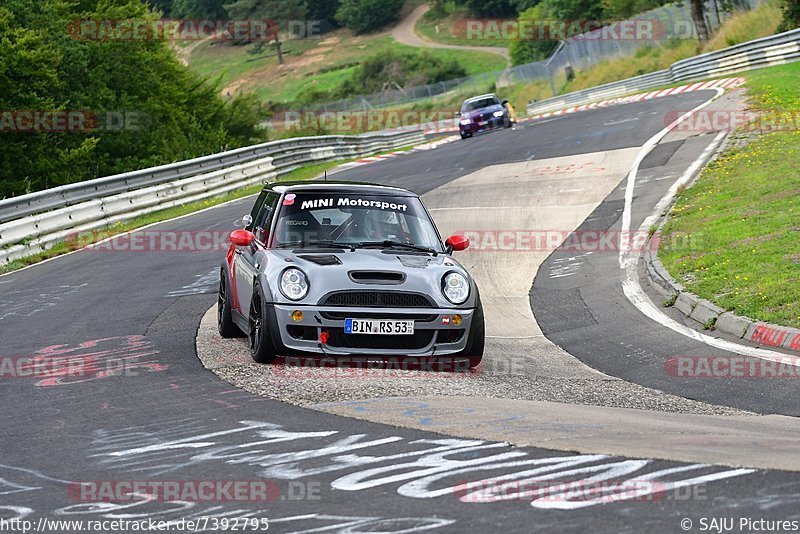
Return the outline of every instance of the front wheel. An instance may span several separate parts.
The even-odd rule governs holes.
[[[277,355],[269,331],[267,316],[268,311],[264,303],[265,302],[260,285],[256,284],[254,288],[251,303],[249,317],[249,332],[248,334],[251,356],[255,362],[263,364],[269,363],[275,359]]]
[[[477,367],[481,363],[485,348],[485,324],[483,311],[479,293],[477,296],[475,313],[468,334],[469,336],[466,348],[457,354],[456,358],[461,360],[466,359],[469,363],[469,368]]]
[[[229,290],[229,278],[227,269],[223,268],[220,273],[220,278],[218,294],[218,307],[217,314],[218,330],[221,337],[228,338],[242,337],[243,333],[236,325],[232,318],[232,309],[231,302],[232,296]]]

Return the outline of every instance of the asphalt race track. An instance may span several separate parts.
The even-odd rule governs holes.
[[[195,353],[195,338],[201,318],[215,301],[220,251],[128,251],[98,245],[0,278],[0,327],[3,361],[59,360],[62,365],[0,380],[5,415],[0,451],[0,518],[37,520],[157,519],[171,521],[204,517],[269,518],[271,532],[528,532],[532,531],[679,532],[682,519],[715,516],[796,519],[800,477],[793,472],[729,468],[722,457],[717,465],[685,464],[673,461],[567,453],[389,426],[298,407],[237,390],[202,367]],[[663,376],[663,357],[678,354],[706,355],[709,350],[646,319],[623,297],[616,255],[597,255],[581,263],[565,277],[551,278],[552,268],[567,252],[555,252],[540,269],[530,298],[533,312],[546,337],[590,366],[613,376],[680,396],[761,413],[798,414],[800,405],[786,385],[728,382],[680,383]],[[426,193],[487,166],[637,147],[664,127],[664,117],[670,110],[690,110],[714,94],[702,91],[560,117],[337,173],[335,178],[386,183]],[[164,502],[136,498],[126,503],[108,503],[83,491],[82,481],[269,481],[271,502],[229,499]],[[541,495],[528,480],[543,473],[563,482],[593,476],[600,480],[633,481],[642,494],[622,499],[572,500],[561,495]],[[645,170],[633,203],[635,228],[671,183],[657,179],[661,167],[687,165],[710,141],[699,138],[682,141],[685,156],[660,162],[656,153]],[[228,233],[248,210],[253,199],[245,199],[148,228],[152,232]],[[616,188],[583,224],[592,229],[614,228],[621,212],[621,188]],[[514,481],[512,489],[486,496],[467,482]],[[656,480],[656,488],[641,490],[643,482]],[[220,531],[208,523],[200,530]]]

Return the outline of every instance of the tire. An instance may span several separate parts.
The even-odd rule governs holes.
[[[461,139],[464,140],[472,137],[472,134],[467,134],[461,133]]]
[[[472,321],[469,332],[469,340],[466,348],[455,356],[455,359],[465,359],[469,361],[469,368],[477,367],[481,362],[483,357],[485,346],[485,324],[483,311],[479,293],[476,300],[475,316]]]
[[[476,368],[481,362],[483,357],[485,346],[485,329],[484,318],[482,308],[476,309],[476,315],[472,322],[477,324],[474,328],[470,328],[471,344],[468,351],[465,351],[468,361],[469,359],[469,368]]]
[[[218,302],[217,319],[219,335],[223,338],[236,338],[243,337],[244,333],[241,330],[234,322],[232,318],[231,293],[228,289],[229,287],[229,278],[227,268],[222,268],[220,272],[220,278],[218,296]]]
[[[514,125],[513,124],[509,116],[505,116],[504,119],[503,127],[507,129],[512,127]]]
[[[249,327],[248,332],[248,337],[251,355],[254,361],[258,363],[265,364],[272,362],[277,356],[273,342],[270,334],[269,321],[267,316],[268,310],[264,303],[265,301],[261,286],[257,283],[254,287],[251,303],[248,323]]]

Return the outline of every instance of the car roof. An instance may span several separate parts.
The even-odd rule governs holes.
[[[487,93],[489,94],[485,94],[469,98],[464,101],[465,103],[477,100],[479,100],[487,98],[494,98],[499,99],[496,94],[492,93]]]
[[[303,181],[289,182],[269,183],[265,185],[264,190],[271,191],[282,194],[286,192],[321,193],[369,194],[370,195],[389,195],[394,196],[417,197],[415,193],[401,188],[370,183],[337,181]]]

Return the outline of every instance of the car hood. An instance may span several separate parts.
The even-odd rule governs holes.
[[[468,274],[460,264],[449,255],[441,253],[435,256],[394,250],[368,249],[341,252],[322,249],[272,251],[273,260],[268,278],[278,280],[282,271],[288,267],[297,267],[305,272],[309,280],[309,295],[301,302],[307,304],[316,303],[324,296],[334,291],[397,291],[428,294],[439,307],[454,307],[441,295],[441,278],[450,271],[460,272],[472,283]],[[472,294],[465,305],[469,305],[473,299]]]
[[[461,118],[469,118],[473,120],[485,120],[490,117],[491,117],[494,112],[499,111],[504,111],[504,108],[500,105],[494,105],[463,113]]]

